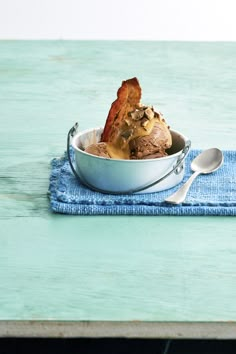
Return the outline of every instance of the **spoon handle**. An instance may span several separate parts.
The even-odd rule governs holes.
[[[191,185],[194,180],[201,172],[197,171],[196,172],[192,174],[182,187],[173,194],[165,199],[166,202],[174,204],[178,204],[182,203],[185,199],[188,191]]]

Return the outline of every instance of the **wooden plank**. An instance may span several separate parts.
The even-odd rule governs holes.
[[[204,224],[201,217],[165,218],[143,218],[141,223],[139,217],[108,217],[75,217],[48,215],[47,217],[17,218],[1,221],[0,256],[0,319],[9,320],[39,320],[142,321],[234,321],[236,316],[236,257],[236,245],[235,241],[236,219],[207,217]],[[189,224],[194,229],[194,234],[189,228]]]

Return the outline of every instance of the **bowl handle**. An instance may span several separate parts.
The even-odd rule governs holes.
[[[78,129],[78,123],[77,121],[74,125],[69,131],[67,135],[67,155],[68,159],[71,169],[75,176],[75,177],[79,179],[79,177],[73,165],[70,154],[70,145],[71,137],[73,137],[76,133]]]
[[[183,162],[187,155],[189,151],[191,146],[191,142],[190,140],[186,140],[185,145],[173,168],[162,177],[155,181],[143,186],[135,188],[135,189],[123,191],[108,191],[97,188],[84,181],[82,182],[73,165],[70,154],[70,139],[76,134],[78,127],[78,123],[76,122],[73,127],[69,130],[67,137],[67,153],[68,159],[71,169],[75,176],[77,178],[85,185],[89,188],[98,192],[100,192],[106,194],[113,194],[117,195],[122,194],[131,194],[146,190],[147,189],[161,182],[168,177],[173,173],[177,173],[176,174],[180,173],[180,170],[182,167]]]

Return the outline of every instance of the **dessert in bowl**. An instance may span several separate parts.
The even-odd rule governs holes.
[[[173,187],[182,181],[184,174],[184,160],[190,147],[190,141],[182,134],[169,128],[162,114],[152,107],[141,104],[141,88],[136,77],[123,82],[117,93],[117,98],[112,104],[104,128],[94,128],[77,133],[73,137],[71,144],[74,150],[76,167],[74,171],[81,182],[90,188],[105,193],[123,194],[130,193],[147,193],[159,191]]]

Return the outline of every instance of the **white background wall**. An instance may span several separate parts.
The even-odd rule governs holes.
[[[0,0],[0,39],[125,39],[170,40],[236,40],[236,0]]]

